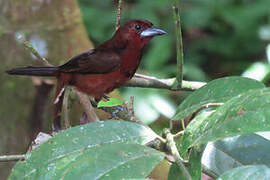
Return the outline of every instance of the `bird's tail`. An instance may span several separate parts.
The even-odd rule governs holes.
[[[29,67],[17,68],[6,71],[8,74],[13,75],[18,75],[35,76],[57,76],[57,73],[58,67],[37,67],[27,66]]]

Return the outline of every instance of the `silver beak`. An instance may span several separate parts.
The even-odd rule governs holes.
[[[149,28],[148,28],[142,31],[140,35],[141,38],[147,37],[151,37],[153,36],[166,34],[167,33],[163,30],[153,27]]]

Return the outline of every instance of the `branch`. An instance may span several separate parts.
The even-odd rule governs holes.
[[[165,129],[164,132],[164,133],[166,137],[167,142],[167,146],[174,158],[176,162],[179,167],[183,172],[185,177],[186,177],[187,180],[192,180],[192,178],[190,174],[187,169],[183,163],[183,161],[178,151],[172,135],[169,129]]]
[[[115,30],[117,30],[120,26],[121,13],[123,0],[119,0],[118,3],[117,14],[116,25]]]
[[[69,107],[68,109],[68,101],[70,93],[70,88],[66,88],[66,92],[65,92],[63,101],[64,117],[64,124],[66,129],[71,127],[69,118],[68,113],[69,109],[68,111]]]
[[[20,35],[18,38],[18,39],[22,44],[23,42],[24,47],[28,50],[39,60],[40,60],[41,63],[45,66],[53,66],[45,59],[47,58],[42,57],[35,49],[30,42],[26,41],[23,37],[23,36]]]
[[[164,79],[160,79],[153,77],[139,74],[135,74],[135,75],[127,84],[126,82],[126,86],[133,87],[153,88],[166,89],[174,91],[183,90],[195,90],[205,85],[206,84],[205,82],[187,81],[182,80],[182,87],[180,87],[174,88],[173,86],[176,80],[176,78]]]
[[[76,90],[75,91],[76,95],[78,96],[81,104],[83,105],[85,112],[87,116],[87,121],[90,122],[95,122],[100,121],[96,114],[92,105],[89,99],[88,95],[87,95],[84,93],[80,92]]]
[[[4,155],[0,156],[0,162],[17,161],[20,160],[24,160],[25,159],[25,155],[24,154],[22,155]]]
[[[173,86],[176,88],[178,88],[182,86],[183,74],[184,52],[183,54],[183,50],[182,35],[182,33],[180,19],[180,4],[179,6],[180,0],[171,0],[172,7],[173,11],[173,16],[175,24],[176,42],[177,61],[177,69],[176,80],[177,80],[175,85]]]

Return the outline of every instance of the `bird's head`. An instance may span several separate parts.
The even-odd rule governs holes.
[[[126,41],[130,46],[141,49],[142,48],[146,45],[148,41],[152,39],[154,36],[166,34],[166,32],[165,31],[158,28],[154,27],[152,23],[146,20],[131,20],[127,22],[122,26],[118,29],[115,35],[118,36],[120,36],[120,38],[122,41]]]

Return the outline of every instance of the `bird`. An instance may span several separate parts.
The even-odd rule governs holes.
[[[156,36],[166,34],[165,30],[155,27],[150,21],[142,19],[132,19],[120,26],[111,38],[102,44],[93,49],[81,53],[73,57],[65,63],[63,65],[50,67],[35,67],[31,66],[19,68],[15,68],[7,71],[6,72],[11,75],[41,76],[56,77],[57,81],[55,97],[55,103],[58,98],[58,102],[54,104],[54,111],[53,130],[59,130],[61,127],[61,112],[63,97],[64,86],[70,86],[81,92],[93,97],[98,102],[107,94],[114,90],[114,89],[122,86],[133,77],[139,65],[142,58],[144,48],[151,39]]]

